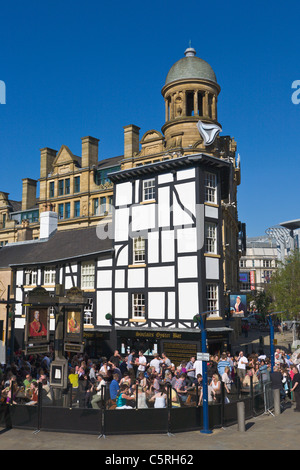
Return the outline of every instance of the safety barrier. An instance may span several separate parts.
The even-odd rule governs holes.
[[[173,389],[169,386],[167,396],[167,408],[125,409],[112,409],[104,389],[99,409],[89,408],[79,408],[77,401],[73,404],[71,388],[58,405],[44,406],[41,398],[39,398],[37,405],[31,406],[24,404],[2,403],[0,407],[0,427],[30,429],[36,432],[43,430],[48,431],[95,434],[100,436],[122,434],[175,433],[179,432],[201,430],[203,426],[203,408],[198,403],[198,395],[196,391],[196,400],[187,404],[182,402],[176,407],[171,394]],[[243,390],[239,385],[233,386],[230,394],[226,394],[223,385],[221,396],[218,403],[209,404],[209,425],[211,429],[233,425],[238,422],[237,409],[237,402],[241,401],[245,402],[245,413],[246,419],[265,412],[272,406],[272,396],[270,384],[254,389],[252,382],[249,390]],[[39,385],[39,396],[42,397],[41,383]]]

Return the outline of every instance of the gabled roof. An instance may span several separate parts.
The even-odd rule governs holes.
[[[112,249],[112,238],[100,239],[97,234],[97,226],[75,230],[57,231],[48,240],[36,240],[6,245],[0,249],[0,269],[5,268],[23,266],[31,266],[56,264],[62,261],[70,261],[82,258],[86,258],[103,253],[110,253]],[[107,232],[103,230],[104,235]]]

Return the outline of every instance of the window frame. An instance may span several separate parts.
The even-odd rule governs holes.
[[[56,281],[56,269],[52,268],[48,268],[44,270],[44,283],[42,283],[46,286],[51,286],[55,285]]]
[[[146,260],[146,240],[143,236],[133,237],[133,258],[132,260],[134,265],[145,264]],[[138,245],[140,242],[141,246],[139,248]]]
[[[132,294],[132,319],[145,319],[145,315],[146,303],[145,294],[140,292],[138,292]]]
[[[95,288],[95,265],[94,261],[86,261],[81,263],[81,289],[84,290],[94,290]]]
[[[218,202],[218,183],[217,174],[207,171],[205,171],[204,180],[204,199],[206,203],[217,204]]]
[[[208,317],[212,318],[213,317],[220,317],[219,312],[219,285],[216,283],[211,282],[206,284],[206,301],[207,311],[211,311],[213,313],[208,313]]]
[[[142,189],[142,201],[145,202],[150,201],[154,201],[156,197],[156,183],[155,178],[150,178],[143,180]]]
[[[213,222],[205,222],[205,253],[210,254],[218,254],[218,247],[217,243],[218,239],[217,227],[217,223]]]

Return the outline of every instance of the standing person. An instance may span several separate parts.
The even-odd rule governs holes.
[[[244,356],[243,351],[240,351],[238,359],[237,368],[237,374],[242,384],[243,380],[244,381],[246,374],[246,366],[248,363],[248,359]]]
[[[212,378],[211,385],[212,388],[214,392],[214,395],[218,404],[221,400],[221,382],[219,378],[218,374],[214,374]]]
[[[146,370],[147,361],[145,356],[144,355],[142,350],[140,350],[138,354],[139,354],[139,356],[136,362],[137,368],[137,377],[139,377],[140,373],[142,373],[144,374]]]
[[[122,360],[118,350],[115,350],[113,355],[110,357],[109,362],[113,363],[115,366],[115,367],[119,368],[120,364]]]
[[[127,363],[127,367],[130,377],[132,380],[133,382],[135,379],[135,375],[134,366],[135,362],[134,361],[135,351],[133,348],[128,356]]]
[[[161,356],[162,357],[161,361],[162,361],[161,365],[162,369],[162,377],[164,380],[165,376],[165,372],[171,369],[172,364],[170,359],[167,357],[165,352],[163,352]]]
[[[160,374],[161,369],[161,365],[162,361],[159,356],[158,353],[154,353],[154,357],[150,362],[150,367],[154,367],[156,373],[159,374]]]
[[[230,394],[231,390],[232,381],[230,377],[230,368],[227,366],[226,366],[223,373],[221,379],[222,377],[222,381],[224,384],[224,385],[225,390],[226,394],[227,399],[229,394]]]
[[[192,356],[188,362],[186,366],[187,374],[187,384],[188,386],[192,386],[195,382],[196,381],[196,377],[194,365],[196,360],[195,356]]]
[[[222,377],[225,371],[225,368],[228,367],[230,372],[231,368],[231,365],[227,358],[227,354],[226,353],[222,353],[220,360],[217,367],[219,376]]]
[[[296,405],[295,409],[293,410],[296,412],[300,412],[300,374],[298,370],[296,365],[295,364],[292,368],[293,373],[294,373],[292,381],[292,385],[291,392],[295,393],[294,394]]]

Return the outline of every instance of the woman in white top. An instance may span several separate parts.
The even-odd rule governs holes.
[[[164,387],[161,387],[150,400],[153,401],[154,401],[154,408],[166,408],[167,398],[167,396],[165,392]]]
[[[218,374],[213,374],[212,379],[211,386],[213,390],[217,403],[219,403],[221,399],[221,382],[220,382]]]

